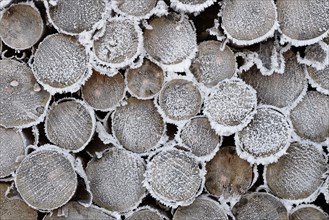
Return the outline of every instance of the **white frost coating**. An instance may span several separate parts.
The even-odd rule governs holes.
[[[329,203],[329,177],[327,177],[326,181],[323,187],[322,191],[325,197],[327,203]]]
[[[203,11],[207,8],[214,4],[217,0],[202,0],[201,3],[183,3],[182,0],[170,0],[170,7],[179,12],[191,13],[195,13],[193,14],[196,15]]]
[[[204,113],[208,118],[212,127],[219,135],[228,136],[238,131],[241,131],[244,127],[248,125],[253,118],[256,112],[257,101],[256,92],[253,88],[245,83],[241,79],[235,78],[231,78],[233,79],[228,79],[221,82],[216,86],[211,94],[205,99],[204,106]]]
[[[11,0],[2,0],[0,3],[0,9],[3,9],[13,1]]]
[[[291,210],[289,210],[290,216],[293,216],[291,215],[299,210],[304,209],[313,209],[319,213],[321,213],[320,215],[327,219],[328,218],[329,218],[328,214],[324,212],[321,208],[313,204],[301,204]],[[320,217],[319,215],[314,215],[314,216],[311,214],[316,214],[313,212],[312,212],[307,213],[313,216],[309,216],[304,219],[303,216],[301,220],[305,220],[309,217],[313,218]],[[300,218],[290,218],[293,220],[297,220]],[[325,220],[323,219],[318,219],[321,220]],[[298,216],[297,216],[295,217],[300,217]]]
[[[329,32],[329,30],[321,35],[313,39],[307,40],[296,40],[289,37],[282,33],[282,32],[279,28],[279,32],[282,34],[280,38],[280,44],[283,44],[288,43],[296,47],[300,47],[310,45],[315,44],[319,42],[328,36]]]
[[[305,68],[306,76],[310,84],[314,89],[315,87],[317,91],[326,95],[329,95],[329,63],[325,68],[321,70],[317,70],[311,67],[309,67]],[[329,49],[328,52],[329,54]]]
[[[103,143],[106,144],[112,144],[117,146],[121,146],[123,148],[119,143],[117,139],[112,136],[114,135],[109,134],[104,127],[101,122],[97,122],[96,125],[96,131],[98,135],[98,136]]]
[[[76,158],[74,163],[74,167],[76,172],[84,181],[86,188],[86,190],[88,194],[88,200],[86,201],[81,200],[79,201],[78,202],[85,207],[90,207],[92,204],[93,196],[90,189],[89,181],[86,174],[82,164],[82,162],[80,158]]]
[[[145,206],[141,206],[134,210],[125,214],[125,219],[128,220],[134,220],[136,219],[132,217],[137,217],[134,215],[137,215],[138,216],[136,220],[141,220],[141,217],[143,217],[143,214],[139,215],[138,214],[140,211],[141,213],[145,211],[153,214],[154,213],[158,219],[153,219],[156,220],[169,220],[169,218],[158,210],[159,209],[152,208],[151,206],[147,205]],[[151,220],[149,215],[148,217],[147,220]]]
[[[220,24],[218,19],[215,19],[214,22],[214,26],[206,30],[210,35],[215,36],[218,41],[224,41],[226,38],[225,34],[218,28],[220,28]]]
[[[322,70],[327,66],[329,65],[329,45],[322,41],[321,41],[316,44],[311,45],[307,46],[305,52],[305,56],[301,57],[299,52],[298,51],[297,58],[298,62],[312,67],[316,69],[317,70]]]

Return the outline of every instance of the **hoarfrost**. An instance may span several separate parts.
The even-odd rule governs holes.
[[[297,58],[299,63],[308,65],[316,69],[317,70],[322,70],[327,66],[329,66],[329,45],[328,45],[324,42],[320,41],[319,43],[307,46],[305,50],[305,54],[303,58],[299,55]]]
[[[217,1],[215,0],[170,0],[171,4],[170,5],[173,9],[180,12],[195,13],[199,13],[203,11],[208,7],[209,7],[215,3]]]
[[[301,205],[296,207],[290,214],[290,219],[293,220],[303,220],[312,219],[323,220],[327,220],[329,217],[322,209],[314,205],[306,204],[308,205]]]
[[[329,65],[328,65],[322,70],[317,70],[312,67],[307,67],[307,76],[311,85],[317,89],[317,91],[318,91],[324,94],[329,95]]]
[[[126,216],[125,220],[170,220],[165,216],[163,215],[157,210],[148,206],[143,206],[139,208],[132,213]]]

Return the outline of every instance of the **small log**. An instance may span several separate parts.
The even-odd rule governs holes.
[[[199,13],[203,11],[207,8],[214,4],[217,1],[215,0],[170,0],[170,7],[179,12],[194,13]]]
[[[185,207],[181,206],[177,208],[173,216],[173,220],[188,220],[186,219],[193,220],[215,220],[213,219],[220,220],[228,220],[228,218],[223,207],[216,201],[205,196],[201,196],[196,199],[191,205]]]
[[[108,75],[103,75],[96,71],[93,71],[92,77],[88,79],[85,84],[82,88],[82,96],[84,100],[92,107],[96,110],[105,111],[113,110],[125,96],[125,83],[123,78],[121,74],[119,73],[111,77],[107,76]]]
[[[203,188],[205,170],[201,167],[199,167],[199,163],[196,157],[192,154],[188,152],[176,149],[169,148],[160,152],[153,156],[149,163],[147,165],[144,184],[152,196],[164,205],[175,208],[179,206],[186,206],[192,203],[201,192]]]
[[[278,109],[274,107],[270,106],[261,106],[257,108],[257,112],[254,117],[252,121],[244,128],[240,131],[235,134],[235,143],[237,147],[237,153],[241,158],[246,160],[250,163],[262,164],[266,164],[274,162],[278,160],[278,158],[285,154],[286,151],[290,144],[290,139],[292,131],[292,127],[287,120],[286,116]]]
[[[172,69],[173,70],[182,71],[190,65],[191,60],[195,55],[197,48],[197,43],[196,34],[193,23],[185,16],[180,16],[175,13],[170,13],[169,15],[161,17],[155,17],[151,19],[149,23],[152,29],[148,29],[144,31],[144,46],[148,56],[152,62],[154,62],[159,65],[166,70]]]
[[[26,64],[13,60],[5,59],[0,61],[0,104],[0,125],[6,127],[21,127],[19,128],[28,127],[40,123],[44,118],[51,98],[49,93],[43,90],[43,89],[36,81],[30,68]]]
[[[272,193],[278,197],[287,200],[311,202],[311,201],[315,200],[324,181],[323,177],[328,168],[327,165],[327,161],[322,150],[319,146],[297,143],[292,143],[288,149],[287,154],[281,157],[278,162],[267,166],[264,176],[267,184]]]
[[[310,140],[314,142],[320,143],[328,140],[329,136],[329,96],[319,93],[315,91],[308,91],[305,96],[291,112],[290,117],[292,124],[297,135],[304,139]]]
[[[46,7],[47,11],[48,18],[51,23],[59,32],[67,34],[72,35],[78,34],[84,31],[88,31],[92,29],[94,24],[102,19],[102,16],[105,12],[106,6],[106,2],[103,0],[72,0],[68,1],[62,0],[43,0]]]
[[[129,68],[126,72],[126,80],[127,88],[130,94],[140,99],[151,99],[160,91],[163,86],[164,80],[164,71],[158,66],[150,61],[145,59],[141,67],[135,69]]]
[[[49,141],[60,147],[70,151],[77,152],[82,151],[90,141],[94,134],[95,130],[96,123],[95,114],[92,108],[86,104],[82,101],[73,99],[63,99],[54,103],[50,108],[46,118],[45,125],[45,129],[46,135]]]
[[[236,198],[246,193],[251,186],[253,181],[253,169],[251,165],[246,161],[242,159],[238,156],[234,147],[221,147],[213,159],[208,162],[206,166],[207,173],[206,174],[206,180],[205,185],[206,189],[211,195],[222,198],[226,200],[230,200],[232,198]]]
[[[0,183],[0,219],[5,220],[14,220],[12,219],[19,220],[37,220],[38,214],[38,212],[30,207],[22,201],[18,199],[8,199],[5,195],[7,190],[10,185],[9,183]]]
[[[20,161],[19,158],[20,157],[24,156],[25,152],[25,140],[23,135],[21,131],[19,130],[12,129],[8,129],[1,127],[0,128],[0,165],[1,169],[0,170],[0,178],[3,178],[8,176],[14,173],[14,172],[18,166]]]
[[[138,206],[145,195],[146,191],[142,183],[144,180],[145,164],[142,158],[138,156],[138,155],[122,149],[112,148],[103,154],[101,158],[94,158],[87,164],[86,173],[90,182],[90,186],[93,196],[93,201],[98,205],[111,211],[120,212],[126,212],[132,210]]]
[[[318,42],[318,43],[310,45],[305,48],[305,53],[304,57],[298,56],[298,62],[302,64],[305,64],[314,68],[317,70],[322,70],[328,66],[329,64],[329,45],[322,41]]]
[[[17,50],[24,50],[30,48],[38,42],[42,36],[44,31],[44,24],[39,10],[35,7],[33,2],[13,4],[9,7],[3,11],[0,20],[0,35],[3,42],[10,47]]]
[[[257,101],[256,92],[253,88],[245,83],[241,79],[233,78],[232,79],[226,80],[219,83],[205,100],[204,103],[204,113],[208,118],[213,129],[220,135],[230,135],[240,130],[248,124],[251,120],[256,112]]]
[[[235,204],[232,210],[233,214],[237,220],[249,220],[253,219],[274,220],[289,220],[288,213],[286,208],[280,200],[270,194],[266,193],[262,193],[256,192],[257,193],[252,193],[242,196],[238,203]]]
[[[208,87],[212,87],[216,85],[223,80],[233,77],[234,73],[236,72],[237,66],[234,54],[231,49],[227,45],[223,51],[221,49],[221,43],[217,41],[204,41],[198,45],[198,52],[196,57],[192,63],[190,70],[198,81]]]
[[[198,116],[189,120],[179,131],[177,137],[179,144],[187,148],[191,152],[202,160],[208,161],[215,155],[218,150],[220,146],[222,141],[222,137],[218,136],[214,130],[212,129],[210,124],[208,120],[205,116]]]
[[[307,76],[311,85],[317,89],[317,91],[318,91],[326,95],[329,95],[329,65],[328,65],[322,70],[316,70],[315,68],[311,67],[307,67]]]
[[[17,170],[15,180],[15,184],[20,195],[27,204],[33,208],[38,210],[49,211],[60,207],[66,204],[71,199],[75,192],[77,187],[77,176],[73,164],[74,158],[69,154],[63,151],[59,148],[51,145],[46,145],[28,155],[21,163]]]
[[[268,38],[273,36],[275,31],[278,27],[276,7],[273,0],[254,0],[250,1],[240,0],[231,1],[229,0],[225,0],[222,11],[222,27],[226,36],[236,44],[239,45],[250,45],[261,42]]]
[[[114,0],[110,3],[114,11],[119,14],[123,16],[125,16],[131,19],[141,20],[142,19],[147,19],[149,18],[156,13],[159,9],[159,2],[163,2],[160,0],[146,0],[142,1],[122,0]]]
[[[52,34],[54,35],[49,35],[40,43],[38,48],[35,53],[34,58],[33,69],[34,75],[40,84],[44,86],[44,88],[52,94],[57,93],[74,92],[80,89],[80,87],[90,75],[92,71],[89,71],[87,66],[88,60],[85,49],[82,45],[80,45],[76,38],[60,34]]]
[[[173,79],[166,83],[162,89],[159,95],[158,100],[159,106],[164,118],[169,122],[177,122],[187,120],[196,115],[200,111],[202,102],[202,97],[200,92],[197,86],[193,82],[183,79]]]
[[[308,220],[312,219],[321,220],[328,220],[329,218],[328,214],[326,213],[320,208],[314,205],[308,204],[306,205],[302,205],[298,206],[294,209],[292,211],[290,215],[290,220]]]
[[[162,144],[165,132],[165,125],[153,102],[150,100],[146,100],[142,101],[135,98],[129,98],[127,105],[117,108],[112,117],[112,130],[114,135],[119,141],[122,145],[126,149],[136,153],[145,153],[160,146]]]
[[[277,0],[276,3],[278,14],[278,19],[280,26],[280,31],[282,34],[281,41],[288,42],[295,46],[303,46],[313,44],[319,41],[326,36],[327,36],[329,27],[329,12],[328,14],[329,6],[327,0],[291,1],[281,0]]]
[[[125,220],[170,220],[166,216],[160,213],[159,210],[152,208],[148,206],[142,206],[130,214],[126,216]]]

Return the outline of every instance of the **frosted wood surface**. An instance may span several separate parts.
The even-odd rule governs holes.
[[[225,0],[224,5],[222,19],[222,26],[227,34],[231,36],[231,38],[235,39],[236,43],[240,45],[239,40],[243,44],[250,44],[254,43],[259,42],[267,35],[274,31],[273,29],[276,23],[277,15],[275,6],[272,0],[250,0],[252,1],[239,0],[235,1]],[[247,43],[243,43],[244,40]]]
[[[5,193],[10,184],[6,183],[0,183],[0,219],[5,220],[14,220],[12,219],[19,220],[37,220],[38,215],[37,211],[31,208],[22,201],[20,200],[14,199],[16,200],[10,200],[5,197]]]
[[[125,94],[125,85],[124,80],[121,74],[119,73],[111,77],[106,75],[102,75],[98,72],[94,71],[92,75],[85,84],[82,88],[83,99],[91,106],[95,109],[100,110],[105,110],[113,108],[122,100]]]
[[[105,10],[105,0],[72,0],[68,1],[64,0],[56,0],[56,5],[53,6],[49,3],[48,13],[53,24],[61,31],[68,33],[78,34],[86,30],[87,31],[91,30],[93,25],[102,18],[102,14]]]
[[[204,3],[208,1],[209,0],[180,0],[178,1],[184,4],[195,5]]]
[[[137,153],[144,153],[155,147],[158,143],[163,135],[164,131],[164,123],[162,118],[158,112],[152,100],[147,100],[144,101],[133,98],[130,98],[127,105],[117,108],[113,116],[112,125],[112,129],[114,134],[124,148]]]
[[[47,116],[45,126],[46,134],[49,140],[56,145],[60,147],[68,150],[75,151],[79,150],[89,142],[91,137],[94,132],[94,125],[93,117],[95,117],[93,112],[92,112],[79,102],[73,100],[53,104],[50,109]]]
[[[159,95],[159,101],[160,107],[164,112],[167,117],[172,120],[186,120],[192,117],[197,114],[200,110],[202,102],[201,94],[196,86],[190,81],[185,80],[181,79],[174,79],[165,84]]]
[[[322,70],[316,70],[315,68],[311,67],[307,67],[308,74],[311,79],[316,83],[316,88],[318,88],[320,92],[322,92],[328,95],[329,95],[329,65],[328,65]]]
[[[75,192],[77,185],[77,176],[71,163],[67,157],[60,153],[54,150],[41,150],[29,154],[21,163],[18,169],[17,168],[15,183],[20,194],[24,201],[34,208],[44,210],[51,210],[62,206],[68,202]]]
[[[224,210],[220,207],[219,203],[213,200],[200,197],[199,196],[191,205],[184,207],[182,206],[177,209],[174,214],[173,219],[174,220],[201,220],[199,219],[206,220],[228,220],[228,218],[226,215]]]
[[[313,219],[320,220],[328,220],[328,215],[321,210],[311,207],[303,207],[293,212],[290,216],[290,220],[309,220]]]
[[[54,211],[52,215],[50,217],[49,213],[44,219],[45,220],[60,220],[64,219],[81,220],[88,220],[86,219],[95,220],[115,220],[115,218],[110,216],[106,214],[101,211],[91,207],[87,208],[76,202],[73,201],[66,204],[66,205],[62,207],[58,210]],[[64,214],[67,216],[65,217],[60,215]],[[65,213],[60,213],[63,212]]]
[[[148,165],[146,175],[146,181],[150,184],[149,192],[151,189],[151,195],[163,203],[172,203],[174,206],[176,202],[187,203],[190,201],[193,201],[201,186],[202,180],[202,172],[198,166],[197,160],[189,153],[184,151],[174,149],[162,152],[161,152],[153,157],[151,161]]]
[[[190,68],[191,71],[198,81],[204,84],[209,87],[214,86],[224,79],[231,78],[234,74],[236,70],[236,63],[234,54],[227,45],[223,51],[221,51],[221,43],[216,41],[206,41],[198,44],[198,53]]]
[[[38,9],[29,4],[20,3],[20,4],[12,5],[4,11],[0,20],[0,34],[2,41],[6,43],[10,48],[21,50],[26,49],[31,47],[38,42],[41,37],[43,33],[44,28],[44,24]]]
[[[146,51],[152,58],[161,63],[167,65],[180,63],[189,57],[197,47],[196,34],[192,22],[188,20],[184,15],[183,19],[179,14],[172,13],[167,16],[163,17],[156,17],[150,20],[149,24],[152,26],[152,29],[144,31],[144,46]]]
[[[138,49],[141,42],[138,35],[138,31],[135,24],[131,21],[127,19],[121,19],[123,20],[116,19],[106,21],[105,32],[98,37],[94,40],[93,45],[96,57],[102,61],[106,63],[113,64],[123,63],[132,58],[139,52]]]
[[[151,12],[155,7],[158,1],[159,0],[114,0],[113,2],[122,14],[133,15],[131,16],[136,16],[140,17],[141,16],[145,16]]]
[[[322,45],[318,43],[316,44],[310,45],[305,48],[305,54],[304,59],[311,63],[316,63],[316,62],[323,65],[327,63],[326,62],[329,56],[329,49],[325,49],[324,46],[324,44]]]
[[[285,116],[280,112],[276,110],[268,107],[257,108],[257,112],[254,117],[252,121],[241,131],[237,133],[237,137],[241,143],[240,149],[259,161],[263,158],[273,156],[286,148],[289,143],[290,139],[290,127],[287,121]]]
[[[213,129],[212,129],[208,120],[206,117],[197,117],[190,120],[182,129],[180,136],[184,145],[190,149],[192,153],[199,157],[207,156],[212,154],[215,150],[219,143],[220,138]]]
[[[315,146],[295,143],[292,143],[288,149],[287,154],[280,158],[277,163],[271,164],[267,167],[266,176],[267,183],[272,193],[280,198],[292,200],[297,200],[307,198],[319,188],[324,181],[322,177],[327,168],[326,160],[322,154],[317,150]]]
[[[142,183],[144,179],[145,165],[143,159],[136,155],[125,150],[113,148],[103,154],[103,157],[99,159],[95,158],[88,163],[86,171],[90,184],[91,190],[93,194],[93,201],[98,205],[111,211],[126,212],[136,207],[140,203],[143,196],[144,196],[145,190]]]
[[[251,193],[241,197],[240,201],[234,206],[232,210],[233,214],[237,220],[249,220],[253,219],[272,220],[288,220],[288,213],[284,205],[278,199],[271,195],[266,193]]]
[[[24,155],[24,150],[25,146],[22,134],[20,132],[13,129],[8,129],[1,127],[0,128],[0,178],[8,176],[15,171],[19,164],[17,161],[17,157]]]
[[[252,86],[257,92],[257,96],[258,102],[264,104],[273,105],[279,108],[287,107],[297,100],[303,91],[306,85],[307,81],[305,76],[304,67],[297,63],[296,56],[290,51],[285,54],[285,69],[283,75],[275,72],[271,76],[266,76],[262,75],[260,71],[254,66],[249,70],[241,74],[241,78],[248,84]]]
[[[206,168],[207,172],[205,185],[208,192],[214,196],[226,198],[226,199],[239,196],[245,193],[249,188],[252,182],[253,172],[252,166],[246,161],[240,158],[237,154],[234,147],[221,147],[213,159],[207,163]]]
[[[73,37],[68,36],[61,34],[48,35],[49,36],[43,40],[36,52],[34,58],[33,69],[35,77],[42,83],[54,88],[56,92],[57,91],[61,91],[62,88],[68,87],[76,84],[81,81],[84,81],[88,74],[87,67],[87,59],[84,47],[78,43],[77,39]]]
[[[293,1],[279,0],[276,2],[278,14],[278,19],[282,33],[293,40],[297,40],[296,44],[306,44],[302,42],[299,43],[298,41],[304,41],[311,40],[320,36],[326,32],[329,28],[329,5],[327,0],[295,0]]]
[[[306,95],[302,100],[291,112],[290,117],[294,128],[296,133],[301,137],[316,142],[322,142],[326,140],[329,136],[329,96],[324,95],[319,93],[315,91],[309,91]]]
[[[156,211],[155,210],[147,209],[143,209],[135,211],[132,215],[125,219],[128,220],[162,220],[166,219]]]
[[[5,59],[0,61],[0,110],[0,124],[6,127],[18,127],[16,126],[24,127],[29,126],[32,124],[36,124],[42,119],[50,98],[50,94],[42,89],[36,81],[31,70],[27,65],[14,60],[9,60]]]
[[[141,67],[134,69],[131,68],[127,70],[126,81],[127,79],[127,86],[129,90],[134,96],[142,98],[150,98],[152,97],[160,91],[163,85],[164,81],[164,73],[162,69],[158,66],[150,61],[145,59]]]

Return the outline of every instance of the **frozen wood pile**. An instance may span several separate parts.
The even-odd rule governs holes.
[[[328,220],[329,215],[329,4],[327,0],[63,0],[0,0],[0,219],[48,220],[57,219],[162,220]]]

